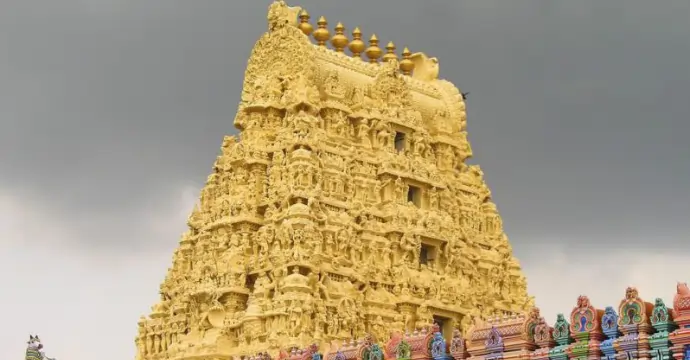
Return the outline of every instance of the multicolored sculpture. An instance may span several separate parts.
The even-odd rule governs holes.
[[[428,360],[441,359],[466,360],[639,360],[688,360],[688,349],[690,345],[690,292],[684,284],[679,284],[674,303],[674,309],[668,309],[661,300],[657,298],[652,308],[643,301],[635,288],[628,288],[617,313],[610,305],[603,312],[594,307],[586,296],[580,296],[571,314],[569,323],[564,315],[559,314],[553,327],[549,326],[536,308],[523,315],[506,316],[479,321],[468,330],[466,342],[458,329],[449,334],[436,325],[428,326],[403,336],[396,332],[385,345],[384,360]],[[360,341],[351,341],[340,345],[331,344],[328,360],[368,360],[372,358],[367,354],[374,348],[372,336]],[[292,353],[303,353],[294,349]]]
[[[677,293],[674,298],[674,305],[673,320],[679,328],[669,334],[669,339],[672,343],[671,352],[675,360],[690,360],[690,290],[688,287],[687,283],[678,283],[677,288]]]
[[[30,335],[30,339],[27,343],[27,347],[25,356],[25,360],[55,360],[54,358],[50,358],[45,355],[41,341],[37,335]]]
[[[673,320],[673,310],[667,308],[664,302],[661,298],[656,298],[651,317],[651,324],[656,332],[649,337],[650,351],[650,358],[653,360],[671,360],[670,349],[669,333],[675,330],[677,327]]]
[[[600,349],[604,355],[601,360],[616,360],[616,351],[614,344],[619,335],[618,324],[618,315],[612,306],[607,306],[604,311],[601,322],[603,332],[607,338],[601,342]]]
[[[601,356],[600,343],[603,339],[603,333],[601,327],[601,318],[604,312],[592,306],[587,296],[580,296],[577,301],[577,305],[572,311],[570,317],[570,332],[575,342],[569,346],[566,352],[569,360],[583,360],[589,357],[594,358],[598,358]]]
[[[569,347],[573,340],[571,336],[570,329],[570,324],[567,322],[564,314],[558,314],[557,319],[554,325],[553,338],[556,344],[549,352],[549,356],[551,360],[567,360],[568,358],[567,351]]]
[[[647,357],[650,349],[649,344],[649,334],[653,329],[650,322],[649,316],[653,311],[654,305],[640,299],[637,288],[629,287],[626,290],[625,298],[621,301],[618,310],[619,315],[618,322],[618,328],[622,331],[623,335],[614,341],[615,347],[619,354],[624,354],[626,358],[634,358]]]

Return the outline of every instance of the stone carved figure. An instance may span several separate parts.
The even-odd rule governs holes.
[[[297,26],[297,16],[301,9],[300,7],[288,7],[284,0],[279,0],[273,2],[269,7],[267,18],[269,25],[269,31],[273,31],[279,29],[288,25]]]
[[[438,59],[433,57],[429,58],[425,53],[417,52],[419,53],[412,54],[411,58],[415,65],[413,76],[415,78],[424,81],[432,81],[438,79],[439,71],[439,66]]]

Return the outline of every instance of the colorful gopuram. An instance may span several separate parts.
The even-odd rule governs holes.
[[[240,135],[226,136],[207,182],[160,289],[161,299],[139,323],[138,359],[225,358],[263,352],[276,356],[281,349],[298,349],[364,338],[341,349],[344,356],[359,356],[355,350],[368,343],[368,357],[379,357],[385,349],[372,345],[388,338],[391,331],[411,332],[410,351],[416,354],[425,338],[437,336],[428,326],[435,323],[449,333],[456,328],[466,330],[476,319],[499,315],[516,316],[533,306],[519,263],[514,257],[480,167],[465,162],[473,154],[467,138],[464,96],[452,83],[438,78],[438,59],[404,49],[399,57],[392,42],[382,49],[375,34],[365,43],[358,28],[349,40],[342,23],[335,26],[333,34],[322,16],[313,27],[306,12],[276,0],[268,9],[268,31],[256,42],[246,69],[240,104],[234,123]],[[404,347],[385,351],[407,352]]]
[[[371,336],[366,336],[359,341],[350,341],[327,344],[321,347],[314,345],[301,349],[291,349],[279,352],[278,359],[301,360],[371,360],[583,360],[630,360],[637,359],[652,360],[661,359],[690,360],[690,292],[686,284],[679,284],[674,302],[674,308],[668,308],[658,297],[653,304],[642,300],[635,288],[629,288],[617,308],[609,306],[602,310],[593,306],[587,296],[580,296],[569,316],[559,314],[553,326],[548,325],[536,307],[526,313],[517,315],[506,315],[477,321],[464,335],[457,329],[447,333],[436,324],[405,333],[393,331],[387,342],[375,342]],[[267,352],[262,352],[249,359],[271,359]]]

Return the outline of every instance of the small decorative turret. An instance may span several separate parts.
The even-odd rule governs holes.
[[[361,54],[365,49],[365,44],[362,40],[362,34],[358,26],[352,31],[353,39],[349,45],[349,49],[351,52],[353,57],[361,58]]]
[[[382,49],[378,46],[379,42],[379,41],[376,35],[374,34],[373,33],[369,41],[369,46],[366,50],[366,55],[369,59],[370,64],[371,63],[377,63],[382,54]]]
[[[330,38],[330,33],[327,27],[328,24],[326,18],[322,15],[317,22],[318,28],[314,31],[313,36],[317,42],[319,46],[325,47],[327,42]]]
[[[335,35],[332,37],[331,42],[336,52],[344,52],[344,50],[348,45],[349,41],[346,35],[344,35],[345,28],[342,23],[339,22],[335,28]]]
[[[403,74],[406,75],[410,75],[412,72],[414,68],[414,63],[411,59],[411,54],[410,50],[406,47],[405,47],[402,53],[402,61],[400,61],[399,67]]]
[[[397,54],[395,53],[396,47],[392,41],[386,45],[386,53],[383,57],[383,62],[387,62],[391,60],[397,60]]]
[[[299,16],[299,22],[298,27],[305,35],[310,36],[313,31],[313,26],[309,23],[310,17],[309,13],[305,10],[302,10]]]

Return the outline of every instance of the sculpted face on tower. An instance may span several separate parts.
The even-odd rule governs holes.
[[[626,299],[636,299],[639,295],[638,296],[638,291],[636,288],[632,287],[628,287],[626,290]]]
[[[39,350],[42,349],[42,345],[40,340],[38,336],[30,335],[29,341],[27,342],[28,346],[28,348]]]
[[[433,81],[438,79],[439,73],[439,64],[438,59],[434,57],[428,58],[426,54],[420,52],[412,54],[410,58],[411,58],[415,65],[415,69],[413,75],[414,78],[423,81],[428,82]]]

